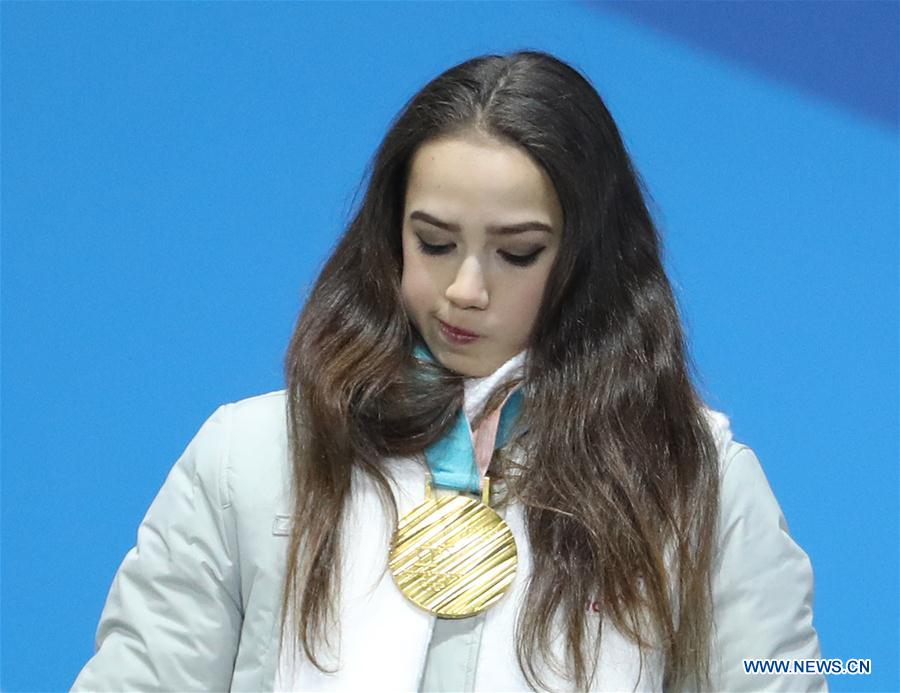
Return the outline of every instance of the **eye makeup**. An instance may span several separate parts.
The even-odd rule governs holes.
[[[545,247],[542,247],[526,255],[519,255],[500,250],[498,250],[498,254],[508,263],[518,267],[525,267],[534,263]],[[430,244],[421,239],[423,238],[416,236],[419,248],[422,252],[428,255],[438,256],[446,254],[452,250],[454,244]]]

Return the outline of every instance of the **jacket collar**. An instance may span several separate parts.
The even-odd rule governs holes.
[[[486,376],[477,378],[466,378],[464,382],[464,408],[466,415],[470,422],[480,413],[493,391],[498,387],[523,374],[527,350],[523,350],[509,359],[492,373]]]

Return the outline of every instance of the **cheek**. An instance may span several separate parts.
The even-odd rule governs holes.
[[[430,285],[427,275],[418,257],[406,255],[401,280],[401,295],[403,303],[408,313],[413,314],[422,310],[430,298]]]
[[[529,331],[537,316],[540,307],[546,280],[538,281],[520,287],[513,293],[513,303],[510,307],[509,316],[515,315],[523,333]]]

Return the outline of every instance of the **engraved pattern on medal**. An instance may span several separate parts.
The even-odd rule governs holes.
[[[461,618],[474,615],[491,606],[502,597],[513,581],[517,562],[516,546],[511,530],[497,513],[482,503],[464,496],[452,496],[426,501],[409,512],[400,522],[394,537],[389,566],[398,588],[414,603],[436,615],[447,618]]]

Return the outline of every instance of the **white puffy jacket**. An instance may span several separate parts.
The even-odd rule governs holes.
[[[113,580],[96,635],[96,652],[73,683],[73,691],[272,691],[278,659],[278,623],[290,511],[288,496],[290,483],[284,390],[221,406],[204,423],[173,468],[138,529],[136,546],[128,552]],[[806,659],[819,657],[819,642],[812,623],[813,580],[809,559],[790,537],[783,516],[752,449],[733,440],[726,417],[708,410],[719,449],[722,484],[718,555],[713,576],[714,620],[713,676],[716,690],[823,690],[826,682],[818,675],[747,675],[742,668],[743,658]],[[412,652],[396,652],[391,646],[369,641],[352,669],[369,679],[367,689],[410,689],[409,682],[418,681],[425,662],[428,632],[423,631],[424,642]],[[339,676],[323,681],[321,689],[347,690]],[[610,652],[601,670],[617,670],[616,652]],[[409,488],[424,489],[422,478],[412,478]],[[491,666],[491,658],[481,657],[479,666]]]

